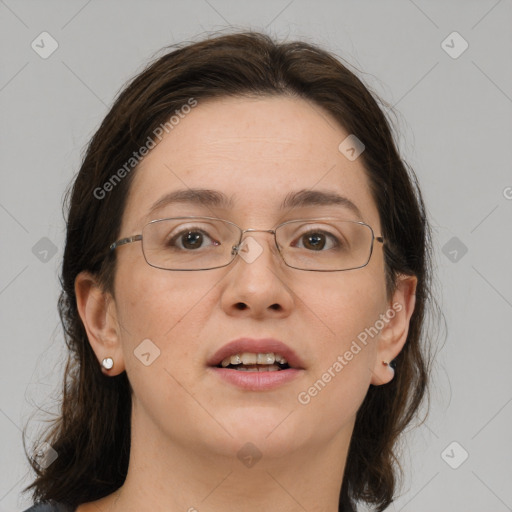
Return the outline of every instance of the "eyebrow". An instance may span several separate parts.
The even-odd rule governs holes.
[[[155,202],[151,207],[147,215],[150,216],[159,209],[170,204],[179,203],[186,203],[199,205],[214,208],[232,209],[234,206],[234,195],[228,196],[222,192],[213,189],[193,188],[176,190],[166,194]],[[331,191],[301,189],[297,191],[293,191],[287,194],[280,205],[278,210],[283,211],[287,209],[300,208],[311,206],[329,206],[333,205],[345,207],[362,219],[361,213],[358,207],[349,199],[335,192]]]

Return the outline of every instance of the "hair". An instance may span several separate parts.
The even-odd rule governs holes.
[[[116,265],[115,251],[108,251],[109,244],[118,238],[122,216],[136,167],[112,185],[115,170],[122,168],[173,114],[193,98],[198,101],[217,98],[286,96],[304,99],[326,111],[350,134],[355,134],[365,147],[361,157],[381,221],[387,292],[390,297],[401,274],[417,276],[416,301],[405,345],[395,360],[396,376],[384,386],[370,386],[357,415],[348,453],[339,501],[339,511],[355,511],[358,501],[373,505],[380,512],[392,503],[396,487],[403,474],[396,452],[400,436],[417,413],[427,392],[431,363],[426,325],[427,306],[436,304],[432,291],[431,232],[418,182],[413,170],[399,156],[391,126],[376,100],[384,104],[341,60],[329,52],[305,41],[277,42],[269,36],[254,31],[211,35],[200,41],[167,47],[171,50],[155,59],[119,92],[112,107],[88,144],[80,169],[66,193],[63,208],[67,209],[66,240],[60,279],[61,289],[58,306],[68,352],[59,414],[47,430],[44,439],[59,455],[47,468],[41,467],[27,451],[24,440],[25,454],[38,477],[22,492],[32,489],[34,501],[56,501],[72,506],[99,499],[118,490],[126,478],[130,454],[131,387],[125,371],[114,377],[105,376],[90,345],[78,312],[74,284],[79,272],[88,271],[95,275],[103,290],[113,294],[113,281]],[[99,197],[98,189],[106,190],[109,179],[112,186]]]

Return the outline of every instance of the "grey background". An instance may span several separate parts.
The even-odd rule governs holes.
[[[438,294],[448,324],[446,344],[440,336],[440,349],[434,369],[431,412],[425,424],[406,434],[403,457],[406,477],[400,496],[388,511],[512,511],[512,390],[510,317],[512,312],[511,235],[512,205],[512,4],[511,0],[451,1],[270,1],[198,0],[169,2],[101,1],[30,1],[0,0],[0,45],[2,56],[0,82],[1,150],[0,227],[1,231],[0,308],[2,315],[2,342],[0,402],[1,461],[0,468],[0,511],[22,511],[31,503],[28,495],[21,495],[21,489],[32,480],[22,449],[21,430],[31,417],[29,435],[36,437],[45,410],[55,413],[65,361],[65,347],[56,308],[59,267],[63,251],[64,229],[61,206],[65,188],[80,165],[81,152],[103,118],[118,90],[161,48],[177,41],[199,39],[204,32],[228,27],[251,28],[290,38],[305,38],[337,53],[362,71],[360,77],[398,111],[399,142],[404,157],[417,171],[434,228]],[[30,45],[44,30],[50,33],[60,46],[48,59],[41,58]],[[455,59],[444,50],[459,53],[462,40],[446,37],[456,30],[470,46]],[[450,468],[463,460],[464,450],[470,455],[457,469]]]

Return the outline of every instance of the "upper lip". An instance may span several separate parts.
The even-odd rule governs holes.
[[[246,338],[240,338],[227,343],[218,350],[208,359],[207,364],[210,366],[218,366],[226,357],[244,352],[257,353],[268,353],[272,352],[281,355],[287,360],[289,367],[300,369],[304,369],[304,363],[296,353],[289,347],[281,341],[271,338],[258,339]]]

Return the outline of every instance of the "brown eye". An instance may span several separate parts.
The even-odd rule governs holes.
[[[301,235],[298,240],[302,241],[302,247],[295,244],[294,243],[294,247],[304,248],[309,250],[316,251],[321,251],[325,248],[328,243],[328,239],[332,239],[331,240],[332,245],[326,248],[331,249],[340,245],[338,239],[333,235],[327,232],[319,230],[312,230],[308,232]]]
[[[193,250],[204,247],[203,242],[206,240],[212,240],[206,232],[201,230],[187,230],[179,233],[167,242],[166,246],[175,247],[177,242],[179,242],[178,249]],[[215,241],[212,241],[212,243],[206,245],[219,245],[219,242]]]

